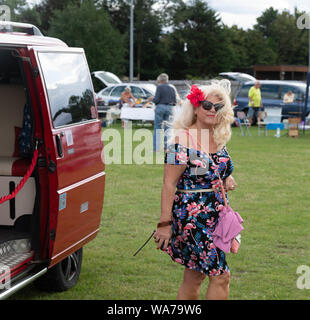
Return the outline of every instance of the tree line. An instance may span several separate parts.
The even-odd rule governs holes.
[[[207,1],[197,0],[134,0],[134,76],[141,80],[155,79],[160,72],[167,72],[171,79],[206,79],[216,76],[221,72],[246,69],[257,64],[275,64],[308,65],[308,29],[298,29],[296,24],[298,17],[305,13],[295,8],[293,13],[286,10],[279,11],[271,7],[262,12],[252,29],[244,30],[235,26],[229,27],[222,22],[218,12],[211,8]],[[25,0],[0,0],[0,4],[8,4],[12,11],[12,20],[34,24],[40,28],[44,35],[59,38],[72,47],[84,47],[91,71],[102,70],[113,72],[122,78],[129,75],[129,50],[130,0],[43,0],[38,4],[30,7]]]

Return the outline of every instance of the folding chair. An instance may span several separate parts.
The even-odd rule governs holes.
[[[267,113],[264,111],[259,111],[258,114],[258,119],[257,123],[258,129],[258,136],[260,136],[261,130],[261,129],[265,129],[264,130],[266,136],[266,124],[265,120],[267,117]]]
[[[243,127],[245,127],[248,135],[251,136],[251,134],[249,128],[251,125],[246,115],[243,111],[238,111],[237,114],[237,120],[241,133],[242,136],[246,135],[245,134]]]

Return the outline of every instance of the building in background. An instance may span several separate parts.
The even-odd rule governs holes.
[[[255,78],[261,80],[291,80],[306,81],[307,78],[308,66],[288,65],[253,65],[253,73]]]

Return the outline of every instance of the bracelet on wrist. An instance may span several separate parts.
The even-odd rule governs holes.
[[[159,228],[167,226],[172,225],[172,220],[168,221],[160,222],[157,224],[157,228]]]

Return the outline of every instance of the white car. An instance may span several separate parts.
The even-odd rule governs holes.
[[[232,80],[238,81],[243,83],[249,81],[256,81],[255,77],[254,77],[250,75],[245,73],[235,72],[223,72],[218,74],[220,75],[220,76],[227,79]]]
[[[122,83],[122,81],[114,74],[110,72],[104,71],[95,71],[91,73],[93,81],[94,81],[94,77],[95,78],[100,81],[103,85],[108,86]]]
[[[119,102],[121,95],[127,86],[129,86],[134,97],[137,99],[147,100],[150,96],[155,96],[156,86],[151,84],[140,84],[124,83],[120,83],[122,84],[111,85],[97,93],[97,100],[98,110],[100,113],[100,106],[107,106]]]

